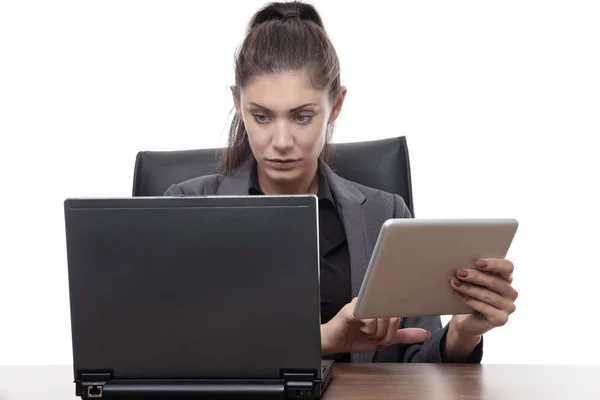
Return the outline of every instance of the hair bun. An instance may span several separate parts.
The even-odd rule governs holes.
[[[307,21],[312,21],[322,28],[324,28],[322,20],[318,12],[312,5],[298,1],[294,1],[292,2],[273,2],[266,5],[256,13],[250,23],[249,28],[251,29],[265,22],[275,20],[290,20],[297,19]]]

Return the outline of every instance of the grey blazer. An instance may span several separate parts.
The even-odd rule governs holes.
[[[403,199],[399,196],[371,188],[346,180],[335,173],[325,163],[321,163],[321,168],[327,179],[345,230],[350,254],[352,291],[353,297],[357,296],[366,272],[367,267],[382,225],[389,218],[411,218],[410,213]],[[442,327],[440,317],[412,317],[402,319],[401,328],[418,327],[432,332],[432,337],[423,343],[410,345],[397,345],[381,348],[374,352],[352,354],[352,362],[443,362],[441,352],[447,329]],[[243,195],[248,195],[249,181],[253,160],[249,160],[233,175],[209,175],[196,178],[172,186],[166,191],[165,196]],[[480,344],[474,353],[471,362],[480,362],[482,351]]]

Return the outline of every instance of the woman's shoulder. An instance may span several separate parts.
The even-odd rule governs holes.
[[[211,175],[200,176],[170,186],[164,194],[166,196],[206,196],[215,195],[217,192],[220,184],[224,177],[222,174],[213,174]]]

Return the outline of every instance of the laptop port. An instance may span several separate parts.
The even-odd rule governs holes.
[[[297,390],[299,389],[295,390],[295,398],[300,399],[307,398],[311,398],[312,396],[312,390],[306,389],[308,390]]]
[[[102,398],[103,396],[103,390],[102,386],[96,385],[92,385],[94,386],[88,386],[87,391],[87,398]]]

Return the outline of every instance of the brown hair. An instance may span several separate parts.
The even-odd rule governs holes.
[[[246,35],[235,56],[235,84],[238,91],[246,85],[252,77],[263,74],[307,70],[314,88],[328,89],[330,100],[334,101],[340,91],[340,68],[338,56],[325,30],[321,17],[313,6],[299,1],[292,2],[273,2],[260,9],[252,18],[247,29]],[[230,128],[227,147],[221,160],[222,168],[226,174],[234,173],[251,154],[251,150],[243,120],[234,114]],[[326,145],[320,157],[326,158],[333,127],[328,127]]]

